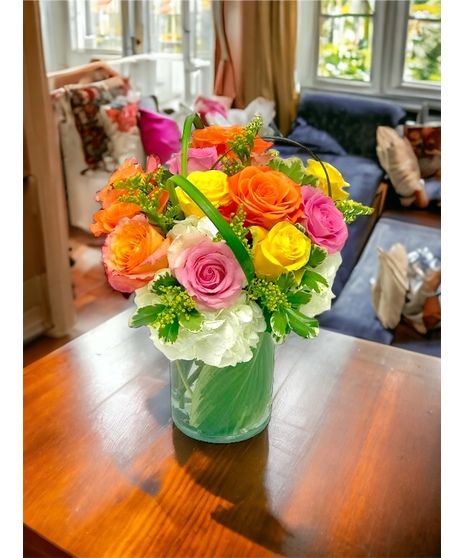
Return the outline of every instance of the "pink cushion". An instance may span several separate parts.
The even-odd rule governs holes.
[[[142,143],[146,156],[159,155],[162,164],[166,162],[172,155],[180,150],[181,144],[181,134],[175,121],[164,115],[147,110],[139,107],[139,118],[138,123],[140,131]]]

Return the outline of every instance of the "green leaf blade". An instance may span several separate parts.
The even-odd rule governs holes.
[[[225,435],[231,435],[248,428],[260,421],[267,411],[272,391],[274,364],[274,344],[270,333],[261,333],[262,340],[250,361],[222,368],[207,365],[203,365],[193,393],[190,420],[191,425],[201,431]]]
[[[301,285],[304,286],[312,291],[321,292],[321,286],[329,287],[329,284],[325,277],[318,273],[314,271],[307,269],[304,274],[301,281]]]

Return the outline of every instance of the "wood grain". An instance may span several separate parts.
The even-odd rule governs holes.
[[[234,444],[216,445],[194,441],[179,432],[170,420],[168,362],[152,345],[146,327],[135,331],[127,327],[130,309],[24,369],[24,492],[25,556],[134,557],[401,556],[440,557],[440,359],[324,331],[311,342],[293,336],[282,346],[277,347],[272,418],[266,430],[251,440]]]

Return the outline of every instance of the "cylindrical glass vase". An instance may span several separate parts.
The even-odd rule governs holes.
[[[215,443],[228,443],[246,440],[261,432],[267,425],[271,416],[273,380],[274,370],[274,343],[270,334],[265,332],[260,334],[259,342],[250,361],[231,366],[220,368],[206,364],[198,360],[191,361],[177,360],[170,362],[171,413],[174,424],[186,435],[197,440]]]

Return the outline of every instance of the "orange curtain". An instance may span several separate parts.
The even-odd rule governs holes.
[[[297,96],[295,84],[296,42],[297,26],[297,0],[217,0],[212,2],[216,36],[215,71],[214,95],[230,97],[235,108],[245,108],[251,101],[260,96],[275,102],[276,110],[276,125],[285,136],[289,132],[292,121],[295,117]]]

